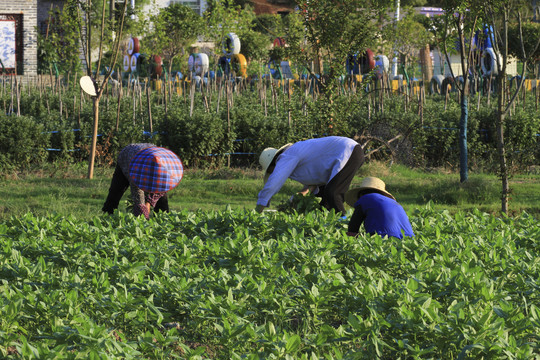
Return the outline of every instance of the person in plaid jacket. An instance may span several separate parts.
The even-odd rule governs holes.
[[[111,182],[108,195],[101,211],[111,214],[117,209],[120,201],[127,188],[130,187],[133,204],[133,214],[137,216],[144,215],[147,220],[153,207],[155,211],[169,211],[168,198],[167,193],[178,185],[183,175],[183,164],[176,154],[169,150],[150,143],[136,143],[127,146],[121,150],[118,156],[117,163]]]

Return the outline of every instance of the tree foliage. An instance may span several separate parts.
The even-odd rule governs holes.
[[[145,46],[156,54],[160,54],[169,65],[169,71],[172,66],[173,60],[180,55],[186,54],[189,47],[197,40],[197,36],[203,31],[204,25],[201,17],[187,6],[177,3],[161,9],[157,14],[151,17],[153,25],[153,30],[145,39]]]
[[[64,4],[62,9],[58,8],[54,8],[49,11],[47,29],[45,34],[43,35],[38,32],[38,53],[40,69],[42,71],[48,70],[53,68],[60,73],[66,73],[72,71],[79,71],[81,64],[79,57],[79,32],[80,22],[77,13],[77,0],[67,0]]]
[[[205,25],[204,34],[205,39],[215,43],[214,54],[217,56],[221,51],[221,45],[223,40],[228,33],[234,33],[242,38],[243,34],[250,32],[253,26],[253,22],[255,15],[252,9],[248,7],[244,9],[240,6],[235,4],[233,0],[213,0],[208,2],[208,7],[204,14]]]
[[[405,66],[418,58],[419,49],[424,48],[426,44],[429,44],[431,36],[423,24],[417,21],[415,15],[414,17],[413,9],[409,8],[404,11],[405,15],[397,23],[390,23],[384,27],[384,38],[388,44],[392,47],[393,51],[397,52],[404,60],[404,64]]]
[[[312,0],[307,2],[297,1],[298,13],[289,15],[290,19],[287,41],[288,46],[287,51],[288,55],[313,76],[320,77],[320,88],[323,96],[327,99],[326,105],[320,109],[322,116],[328,124],[328,130],[332,133],[341,121],[338,117],[342,114],[335,106],[333,99],[336,94],[336,78],[342,75],[346,60],[349,55],[360,52],[373,45],[377,37],[377,32],[375,26],[375,12],[365,10],[371,5],[367,1],[349,0]],[[323,65],[322,58],[329,59]]]

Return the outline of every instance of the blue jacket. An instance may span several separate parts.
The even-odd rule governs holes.
[[[367,233],[374,234],[376,233],[382,236],[392,236],[401,239],[403,238],[402,230],[406,236],[414,237],[414,234],[408,217],[402,206],[395,200],[378,193],[371,193],[361,196],[355,204],[355,210],[348,225],[348,231],[357,233],[362,222]]]

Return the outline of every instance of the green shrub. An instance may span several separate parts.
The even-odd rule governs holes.
[[[196,167],[220,164],[228,153],[232,152],[232,141],[235,137],[234,133],[227,133],[227,122],[211,113],[208,113],[203,110],[195,110],[192,117],[186,112],[178,109],[171,109],[160,124],[158,130],[161,134],[162,143],[178,155],[186,166]]]
[[[43,163],[47,158],[47,147],[49,143],[49,134],[45,132],[43,126],[36,123],[32,117],[22,116],[18,117],[13,115],[9,116],[4,115],[0,115],[0,167],[9,167],[26,168],[31,165]]]
[[[188,166],[213,167],[225,164],[248,166],[258,165],[258,154],[266,147],[279,147],[287,143],[317,137],[336,135],[357,138],[366,134],[388,141],[394,139],[391,144],[397,162],[412,166],[457,168],[459,164],[459,132],[460,108],[454,93],[447,102],[441,96],[429,96],[421,109],[415,95],[408,98],[386,94],[380,98],[376,93],[360,90],[354,94],[342,92],[333,98],[334,119],[328,118],[329,109],[325,99],[306,89],[305,83],[296,81],[291,94],[269,82],[264,82],[267,87],[266,99],[259,98],[259,83],[249,89],[235,89],[231,105],[227,108],[224,92],[218,95],[217,88],[197,89],[194,99],[192,116],[188,85],[180,97],[174,92],[165,106],[164,94],[153,89],[150,96],[150,109],[153,125],[150,129],[148,105],[145,94],[126,90],[118,105],[118,96],[105,94],[100,102],[98,148],[98,163],[109,164],[125,145],[136,142],[151,142],[171,149],[179,154]],[[30,143],[43,149],[52,148],[60,151],[49,151],[45,158],[51,161],[83,161],[88,158],[93,124],[92,102],[85,96],[80,104],[80,89],[67,87],[57,92],[49,88],[40,93],[36,87],[21,91],[20,110],[25,123],[13,122],[11,115],[2,126],[11,128],[19,126],[33,128],[30,132],[12,131],[10,140],[2,144],[7,150],[2,156],[2,163],[17,166],[25,166],[41,157],[40,153],[24,152]],[[508,162],[512,170],[519,171],[538,164],[540,156],[540,122],[533,95],[528,93],[523,106],[523,99],[506,118],[504,131]],[[480,108],[475,97],[470,97],[467,139],[469,168],[493,172],[498,170],[498,155],[496,141],[496,107],[481,97]],[[0,96],[0,103],[7,113],[11,100],[9,84]],[[38,127],[49,134],[38,141],[28,141]],[[12,143],[28,143],[19,150]]]

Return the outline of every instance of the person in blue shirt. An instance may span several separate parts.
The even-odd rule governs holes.
[[[260,156],[259,160],[264,172],[264,186],[258,195],[256,210],[260,212],[269,205],[271,199],[281,188],[289,178],[298,182],[305,187],[298,193],[305,195],[310,192],[316,196],[321,197],[321,205],[329,210],[333,210],[338,214],[345,215],[344,195],[355,175],[357,170],[364,163],[364,155],[362,147],[354,140],[346,137],[334,136],[310,139],[283,146],[279,149],[271,148],[264,149]]]
[[[355,209],[348,225],[348,235],[353,236],[358,235],[359,229],[363,222],[366,233],[372,234],[378,234],[381,236],[390,236],[402,239],[404,236],[413,237],[414,235],[409,219],[403,208],[395,199],[393,195],[386,191],[385,183],[381,179],[374,177],[365,177],[360,186],[349,190],[345,195],[345,202]]]

